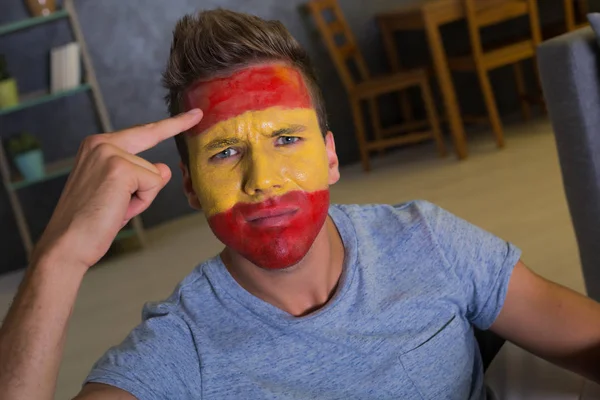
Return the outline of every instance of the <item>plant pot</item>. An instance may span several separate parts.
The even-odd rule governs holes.
[[[33,180],[41,178],[45,175],[45,172],[43,156],[41,149],[36,149],[23,153],[19,154],[14,157],[14,161],[19,171],[23,176],[27,180]]]
[[[18,105],[18,92],[16,80],[13,78],[0,81],[0,109],[11,107]]]
[[[45,16],[49,15],[55,11],[56,7],[55,0],[24,0],[30,12],[33,17]]]

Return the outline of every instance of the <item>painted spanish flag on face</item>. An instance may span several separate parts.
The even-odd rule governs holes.
[[[325,222],[329,204],[327,153],[309,92],[300,73],[293,68],[279,64],[267,64],[248,67],[226,77],[198,83],[187,92],[185,99],[187,108],[202,108],[205,118],[189,133],[188,148],[190,152],[190,171],[194,187],[212,230],[224,244],[261,268],[280,269],[297,264],[307,253]]]
[[[291,68],[281,65],[269,65],[246,68],[231,76],[198,83],[188,91],[187,101],[189,107],[193,106],[202,109],[204,113],[204,118],[194,132],[203,132],[217,123],[235,117],[248,111],[257,111],[275,107],[286,109],[311,109],[312,107],[310,95],[299,72]]]

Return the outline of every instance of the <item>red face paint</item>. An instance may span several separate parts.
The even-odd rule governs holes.
[[[204,117],[199,125],[193,129],[193,133],[201,133],[215,124],[248,111],[261,110],[272,107],[281,107],[286,109],[299,108],[311,108],[311,98],[301,75],[297,70],[283,65],[267,65],[246,68],[228,77],[216,79],[206,82],[199,82],[188,90],[184,98],[186,109],[199,108],[203,110]]]
[[[261,203],[238,203],[231,210],[211,216],[208,221],[211,228],[219,240],[229,247],[235,250],[254,264],[266,269],[280,269],[292,266],[301,261],[312,245],[323,225],[327,216],[329,201],[329,190],[321,190],[315,192],[291,191],[279,197],[272,198]]]

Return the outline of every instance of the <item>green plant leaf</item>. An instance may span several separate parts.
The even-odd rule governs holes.
[[[31,134],[27,132],[23,132],[8,139],[7,144],[7,150],[9,154],[13,157],[23,153],[41,148],[41,144],[37,138]]]

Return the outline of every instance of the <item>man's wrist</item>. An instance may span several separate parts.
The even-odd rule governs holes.
[[[69,274],[70,276],[83,278],[89,267],[73,257],[73,251],[66,246],[60,244],[66,242],[63,240],[59,240],[47,246],[36,248],[32,254],[30,268],[33,271],[51,272],[56,271],[62,274]]]

